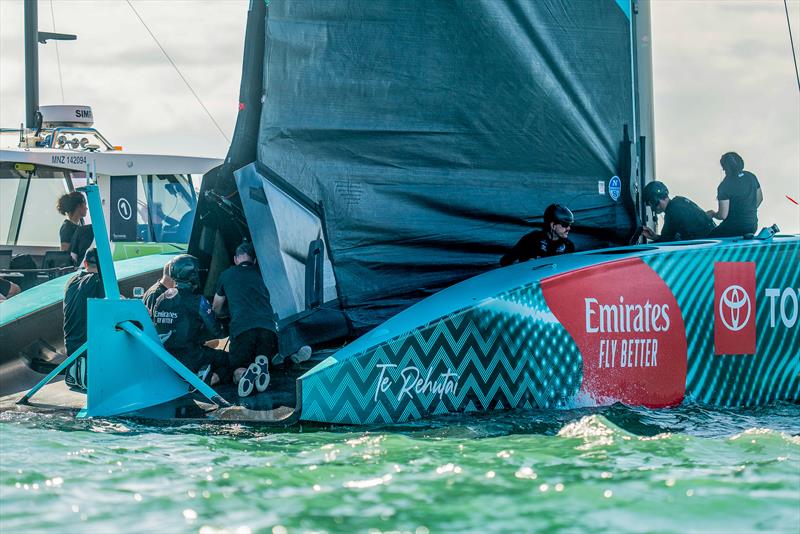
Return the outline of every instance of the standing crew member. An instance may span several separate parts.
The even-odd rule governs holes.
[[[676,196],[670,200],[668,187],[660,181],[654,181],[647,184],[643,191],[643,200],[652,210],[654,214],[664,213],[664,225],[660,235],[655,234],[650,228],[643,228],[642,235],[648,239],[656,241],[676,241],[706,238],[715,227],[713,220],[693,202],[685,197]]]
[[[264,381],[269,382],[269,361],[279,350],[276,325],[268,291],[262,279],[260,270],[256,264],[255,250],[250,242],[244,242],[237,247],[233,258],[234,266],[227,268],[219,277],[216,293],[213,300],[213,311],[219,315],[227,301],[230,315],[230,361],[237,367],[247,367],[247,371],[239,382],[239,394],[246,397],[251,391],[254,383],[257,378],[263,382],[255,383],[260,392]],[[258,355],[266,358],[259,358],[260,365],[252,365]],[[260,377],[266,375],[266,379]]]
[[[154,316],[154,309],[157,299],[168,290],[175,287],[175,283],[171,275],[171,270],[174,259],[172,259],[164,265],[162,277],[147,290],[143,295],[142,300],[152,319]]]
[[[744,170],[744,161],[736,152],[728,152],[721,157],[720,164],[724,171],[724,177],[717,190],[718,209],[706,211],[709,216],[722,221],[711,234],[712,237],[735,237],[756,232],[758,226],[757,209],[763,200],[763,195],[758,179],[754,174]]]
[[[208,369],[211,373],[211,384],[215,383],[214,375],[223,382],[231,380],[232,371],[226,353],[206,346],[205,342],[219,337],[219,328],[208,301],[200,292],[199,261],[193,256],[183,253],[172,260],[171,275],[176,287],[168,289],[155,301],[153,317],[154,322],[165,348],[191,371],[197,373],[203,369]],[[205,371],[201,376],[205,378]]]
[[[567,238],[571,227],[574,222],[574,215],[566,206],[559,204],[550,204],[544,212],[544,230],[535,230],[522,237],[507,254],[502,257],[500,261],[501,266],[511,265],[517,261],[523,262],[528,260],[574,252],[575,248],[573,242]]]
[[[89,298],[104,298],[105,295],[101,277],[98,271],[98,257],[96,248],[90,248],[86,252],[83,262],[84,271],[79,272],[71,278],[66,287],[63,305],[63,324],[66,352],[71,355],[87,341],[87,303]],[[86,379],[86,358],[85,354],[76,359],[66,370],[65,382],[69,386],[85,390],[87,386]]]
[[[82,225],[82,219],[88,214],[88,208],[86,200],[82,193],[76,191],[62,195],[58,200],[56,207],[59,213],[67,217],[62,224],[59,233],[60,247],[61,251],[69,251],[74,263],[79,265],[83,260],[84,255],[94,240],[92,225]]]
[[[59,231],[60,251],[69,251],[73,237],[78,229],[82,224],[82,218],[86,216],[88,212],[88,206],[85,198],[80,192],[74,191],[60,196],[57,202],[56,208],[58,212],[66,217],[62,224]]]

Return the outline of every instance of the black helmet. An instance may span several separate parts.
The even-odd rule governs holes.
[[[545,209],[544,216],[544,221],[546,225],[553,223],[568,224],[570,225],[574,223],[574,216],[571,210],[562,204],[551,204]]]
[[[645,186],[643,192],[643,199],[645,204],[653,208],[660,200],[669,196],[669,191],[667,187],[663,182],[657,181],[652,181]]]
[[[171,262],[171,276],[175,282],[176,286],[180,289],[187,289],[196,290],[200,284],[200,266],[197,258],[188,254],[182,254],[174,258]]]

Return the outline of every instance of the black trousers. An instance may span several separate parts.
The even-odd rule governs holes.
[[[276,334],[269,330],[261,328],[253,328],[245,331],[230,339],[230,363],[233,368],[246,367],[254,362],[256,356],[261,355],[265,356],[270,360],[278,351],[278,339]]]

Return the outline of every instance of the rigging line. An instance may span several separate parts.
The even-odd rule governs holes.
[[[57,62],[59,77],[62,104],[66,103],[65,102],[64,89],[59,47],[58,40],[54,40],[55,44],[57,58]],[[57,33],[54,11],[53,0],[50,0],[50,7],[53,30],[54,33]]]
[[[230,143],[230,139],[228,137],[209,111],[193,88],[153,33],[132,4],[130,0],[126,0],[126,2],[139,20],[153,39],[159,48],[178,74],[217,129],[227,142]]]
[[[787,23],[789,34],[792,53],[798,85],[798,89],[800,92],[800,71],[798,71],[798,67],[797,60],[795,52],[795,47],[793,41],[787,0],[784,0],[784,4],[786,15]]]

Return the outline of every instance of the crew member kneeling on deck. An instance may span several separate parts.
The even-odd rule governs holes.
[[[517,261],[523,262],[528,260],[574,252],[575,248],[573,242],[567,238],[571,227],[574,222],[574,215],[566,206],[559,204],[550,204],[544,212],[544,230],[536,230],[527,234],[520,239],[509,252],[502,257],[500,261],[501,266],[511,265]]]
[[[164,265],[162,277],[147,290],[142,297],[142,301],[147,309],[150,316],[154,319],[155,304],[158,298],[168,290],[175,287],[175,283],[171,276],[171,271],[174,258]]]
[[[219,315],[227,301],[230,314],[230,361],[238,367],[248,367],[238,384],[238,391],[240,396],[250,395],[254,386],[260,392],[265,390],[269,383],[269,361],[279,350],[276,325],[269,295],[256,262],[255,250],[251,243],[245,241],[236,248],[233,259],[235,265],[225,270],[220,276],[213,302],[213,311]]]
[[[101,277],[98,271],[98,257],[96,248],[91,248],[86,251],[83,261],[84,270],[73,276],[67,284],[63,304],[63,325],[66,351],[67,355],[71,355],[87,341],[87,301],[91,298],[105,298]],[[87,388],[86,375],[86,358],[85,354],[76,359],[66,370],[65,383],[71,387],[84,390]]]
[[[650,228],[644,227],[641,234],[648,239],[655,241],[674,241],[698,239],[707,237],[715,227],[713,220],[698,206],[689,199],[679,196],[670,199],[667,186],[659,181],[654,181],[647,184],[643,191],[643,200],[652,210],[654,214],[664,213],[664,224],[660,235],[655,234]]]
[[[218,324],[207,299],[199,293],[199,261],[193,256],[183,253],[172,261],[171,275],[176,287],[167,289],[155,302],[153,317],[156,328],[166,349],[190,370],[204,379],[211,375],[211,385],[219,381],[230,381],[233,370],[229,364],[227,353],[206,346],[205,342],[219,337],[220,332]]]

